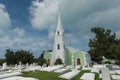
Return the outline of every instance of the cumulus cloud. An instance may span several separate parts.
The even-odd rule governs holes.
[[[6,31],[9,27],[11,23],[10,17],[7,11],[6,10],[5,5],[1,4],[0,5],[0,36],[4,35],[5,29]]]
[[[39,53],[38,55],[39,57],[40,52],[39,54],[40,50],[47,49],[45,48],[49,46],[44,44],[48,44],[48,40],[47,37],[44,37],[42,38],[38,36],[34,35],[34,32],[33,35],[35,36],[32,36],[28,35],[33,33],[31,32],[27,32],[25,29],[27,28],[19,27],[15,26],[17,27],[11,27],[11,22],[12,22],[10,18],[10,13],[9,15],[5,7],[5,6],[6,5],[0,4],[0,48],[1,46],[0,51],[1,55],[0,53],[0,58],[4,58],[5,50],[7,49],[11,49],[16,50],[21,49],[30,50],[34,52],[35,54]]]
[[[120,10],[120,4],[119,6],[120,0],[75,0],[42,0],[44,1],[38,0],[33,0],[31,3],[30,7],[29,5],[30,20],[32,27],[32,29],[36,30],[36,32],[27,32],[26,28],[22,28],[18,27],[10,30],[7,35],[6,35],[1,38],[0,39],[0,44],[1,48],[7,49],[8,48],[19,49],[23,48],[24,49],[31,49],[37,51],[50,48],[51,50],[53,45],[54,35],[57,25],[58,11],[58,7],[60,4],[61,12],[61,17],[63,26],[65,33],[65,41],[67,46],[74,47],[83,50],[87,51],[88,49],[88,40],[93,37],[93,35],[90,31],[90,28],[96,26],[100,26],[106,28],[108,28],[114,30],[112,31],[117,33],[117,37],[120,37],[120,22],[119,24],[120,18],[120,14],[119,16]],[[2,4],[0,4],[0,34],[4,34],[2,33],[7,31],[4,31],[9,28],[9,26],[11,23],[10,16],[6,10],[4,5]],[[39,31],[39,35],[40,36],[36,35],[38,30],[40,30],[42,31]],[[49,34],[47,36],[46,33],[48,33]],[[42,34],[46,35],[44,37]],[[48,32],[43,32],[46,31],[47,31],[48,29]],[[41,39],[41,34],[42,36],[42,38]],[[32,34],[32,36],[29,35]]]
[[[67,35],[66,42],[74,43],[72,44],[77,46],[79,42],[79,46],[80,44],[82,49],[85,45],[87,46],[89,39],[93,37],[93,35],[90,31],[91,28],[97,26],[103,27],[109,29],[110,29],[114,32],[118,32],[117,33],[118,36],[119,31],[120,27],[120,22],[119,24],[120,18],[120,14],[119,16],[120,10],[120,4],[119,6],[120,1],[118,0],[97,0],[51,0],[53,1],[47,0],[40,1],[38,0],[33,0],[29,10],[31,18],[30,17],[31,23],[33,28],[40,30],[44,29],[48,29],[48,36],[51,38],[53,38],[57,23],[58,7],[60,3],[61,11],[61,17],[63,25],[64,30],[65,28],[65,33],[68,34],[73,34],[68,36]]]
[[[18,28],[16,28],[13,30],[17,35],[18,36],[22,37],[25,36],[25,30],[22,28],[16,27]]]
[[[46,48],[50,45],[46,45],[44,44],[49,44],[47,37],[43,38],[39,37],[36,38],[35,36],[27,37],[28,36],[24,37],[21,37],[16,35],[14,36],[6,35],[0,39],[0,45],[1,49],[0,50],[2,51],[0,51],[2,55],[6,54],[5,53],[6,48],[7,49],[20,50],[18,49],[31,50],[29,51],[36,53],[34,54],[37,58],[40,54],[41,50],[45,50],[49,48]],[[1,56],[3,57],[5,56]],[[37,54],[39,55],[36,55]]]
[[[53,25],[54,25],[56,18],[55,20],[56,13],[58,9],[57,5],[58,7],[58,1],[56,0],[51,1],[49,0],[44,0],[44,2],[40,2],[39,0],[34,0],[36,1],[32,1],[32,4],[30,8],[31,19],[31,23],[33,27],[33,28],[38,29],[45,29]]]
[[[85,26],[87,27],[91,26],[90,24],[93,24],[94,22],[94,25],[98,24],[102,24],[106,23],[107,24],[111,24],[111,21],[113,25],[110,26],[112,27],[116,24],[115,21],[120,19],[119,16],[119,12],[120,8],[119,3],[120,1],[118,0],[112,1],[114,0],[108,0],[104,1],[104,0],[99,1],[93,0],[88,1],[88,0],[56,0],[51,1],[49,0],[44,0],[41,2],[38,0],[34,0],[36,1],[32,1],[32,5],[30,7],[31,23],[32,24],[34,28],[39,29],[43,29],[48,28],[52,25],[56,24],[57,19],[56,15],[58,15],[58,6],[60,3],[61,7],[61,13],[64,27],[66,28],[75,27],[79,27],[84,28]],[[88,24],[88,25],[84,25],[87,24]]]

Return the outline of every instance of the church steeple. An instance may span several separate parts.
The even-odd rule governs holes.
[[[65,50],[64,37],[64,33],[63,35],[64,31],[62,27],[61,17],[60,12],[60,8],[59,11],[58,20],[57,27],[54,40],[53,52],[52,57],[52,62],[51,60],[52,64],[52,66],[59,57],[61,59],[63,64],[65,64]]]
[[[56,35],[63,35],[64,29],[63,31],[61,19],[60,8],[59,9],[59,13],[57,26]]]

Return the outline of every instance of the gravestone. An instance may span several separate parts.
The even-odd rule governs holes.
[[[18,68],[18,66],[19,65],[15,64],[15,68]]]
[[[108,68],[106,67],[105,67],[101,69],[102,73],[102,80],[111,80],[110,77],[110,72]]]
[[[28,62],[27,64],[26,62],[26,69],[29,65]]]
[[[7,67],[6,63],[7,62],[3,63],[2,68],[3,70],[7,69]]]
[[[22,63],[20,61],[18,66],[20,73],[22,70]]]

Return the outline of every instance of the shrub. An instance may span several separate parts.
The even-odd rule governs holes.
[[[57,60],[56,58],[55,65],[57,65],[60,64],[58,65],[63,64],[61,59],[59,57]]]

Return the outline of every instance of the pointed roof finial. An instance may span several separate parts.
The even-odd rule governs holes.
[[[60,7],[61,7],[59,3],[59,13],[61,11]]]
[[[64,31],[62,27],[61,17],[60,12],[60,4],[59,6],[59,10],[58,21],[56,33],[57,33],[58,30],[61,34],[63,34]]]

